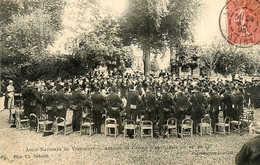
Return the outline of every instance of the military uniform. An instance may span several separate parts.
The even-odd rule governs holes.
[[[234,102],[234,97],[232,93],[228,90],[228,91],[225,92],[223,97],[222,100],[223,106],[223,110],[224,120],[227,116],[230,117],[231,117],[233,107],[232,106]]]
[[[91,97],[93,104],[93,109],[92,111],[93,115],[93,119],[95,126],[96,130],[97,128],[97,133],[99,133],[100,135],[101,131],[102,117],[102,113],[103,113],[105,109],[104,108],[104,103],[106,102],[106,98],[98,92],[96,91],[95,93],[91,95]]]
[[[71,98],[71,105],[72,103],[71,109],[73,110],[72,123],[72,127],[74,132],[77,131],[81,130],[80,129],[82,115],[84,108],[83,104],[85,99],[84,95],[83,95],[79,92],[73,92]],[[77,107],[74,107],[75,106]]]
[[[139,112],[138,107],[138,106],[141,102],[141,99],[140,99],[138,94],[134,91],[132,90],[128,92],[127,95],[127,119],[130,119],[135,121]]]
[[[196,132],[196,128],[199,122],[200,123],[201,121],[202,116],[203,118],[204,110],[205,110],[207,106],[207,102],[204,96],[201,92],[197,91],[196,91],[191,95],[190,100],[190,101],[192,104],[191,118],[193,121],[193,127],[194,135]]]
[[[239,120],[239,116],[243,113],[243,109],[244,97],[243,93],[240,91],[234,94],[234,112],[232,116],[233,119],[235,120]]]
[[[67,113],[67,109],[69,104],[69,100],[68,99],[65,95],[65,94],[60,91],[58,92],[54,95],[55,101],[55,107],[54,105],[56,117],[64,117],[62,118],[66,119]]]
[[[117,93],[113,92],[108,96],[108,105],[109,103],[108,112],[108,116],[112,118],[115,118],[119,126],[119,132],[121,135],[122,131],[122,123],[121,119],[120,112],[122,109],[122,104],[121,106],[122,101],[120,97],[119,97]]]
[[[145,120],[149,120],[153,122],[155,119],[155,113],[156,101],[155,96],[150,90],[146,92],[145,97],[145,109],[146,109],[144,113]]]
[[[171,98],[169,94],[170,93],[164,92],[163,91],[161,101],[159,107],[159,127],[161,131],[163,127],[163,126],[169,118],[170,118],[173,111],[173,107],[174,105],[172,96]]]
[[[214,124],[218,122],[218,118],[220,103],[220,97],[218,93],[217,92],[213,92],[210,96],[208,100],[209,108],[209,113],[211,120],[211,125],[214,131],[215,126],[216,125]]]
[[[177,120],[178,120],[178,124],[180,124],[185,117],[189,112],[188,111],[191,105],[188,99],[187,95],[180,91],[176,93],[175,93],[174,97],[175,107],[175,111],[174,115]]]

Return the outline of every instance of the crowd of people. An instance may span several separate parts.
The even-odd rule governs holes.
[[[233,81],[221,80],[223,79],[211,80],[208,78],[175,78],[170,75],[161,74],[158,76],[144,76],[139,73],[109,76],[105,75],[101,72],[96,72],[91,75],[84,77],[76,77],[73,79],[63,80],[61,77],[54,81],[48,80],[42,81],[40,80],[35,82],[25,81],[21,88],[21,105],[24,110],[23,118],[29,117],[31,113],[38,115],[47,114],[48,120],[54,121],[56,117],[61,117],[66,118],[67,110],[69,107],[73,112],[72,121],[73,131],[79,131],[82,117],[85,116],[89,117],[94,121],[96,133],[101,133],[101,126],[104,121],[104,116],[116,119],[119,125],[119,133],[122,133],[122,120],[127,119],[137,121],[138,119],[149,120],[153,122],[153,129],[158,129],[153,132],[163,132],[166,120],[172,117],[176,118],[179,125],[186,115],[190,116],[193,121],[194,129],[200,121],[202,117],[207,114],[210,116],[213,131],[218,120],[219,112],[222,111],[225,119],[227,116],[234,120],[238,120],[243,111],[243,107],[253,105],[254,101],[252,93],[259,83],[256,79],[250,82],[240,79]],[[7,89],[7,95],[14,92],[13,83],[11,80]],[[7,99],[10,110],[12,106]],[[129,136],[132,137],[132,133],[128,132]],[[46,108],[51,106],[51,109]]]

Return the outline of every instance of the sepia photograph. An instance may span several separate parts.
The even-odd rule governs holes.
[[[0,0],[0,7],[0,119],[0,165],[90,165],[116,164],[139,165],[151,164],[174,165],[260,165],[260,0],[255,0]]]

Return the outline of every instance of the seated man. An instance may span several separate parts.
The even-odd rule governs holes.
[[[255,131],[255,137],[244,144],[240,151],[237,154],[235,158],[235,161],[237,165],[259,165],[260,163],[260,127],[258,127]]]

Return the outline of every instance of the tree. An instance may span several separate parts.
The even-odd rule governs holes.
[[[2,68],[10,73],[14,75],[20,75],[20,78],[16,77],[18,80],[26,78],[21,71],[26,70],[22,67],[27,67],[37,61],[39,64],[46,54],[46,49],[48,45],[52,44],[55,39],[57,33],[61,28],[61,13],[64,5],[61,0],[55,1],[50,0],[40,1],[15,1],[5,0],[1,2],[1,8],[3,11],[3,13],[1,9],[1,22],[0,29],[2,52],[1,51]],[[5,72],[2,72],[2,78],[5,78]]]
[[[218,50],[219,57],[217,63],[216,62],[215,72],[225,75],[231,74],[233,80],[235,79],[235,75],[241,73],[246,73],[246,68],[251,65],[253,61],[250,58],[250,56],[248,56],[243,52],[239,51],[236,47],[228,46],[230,47],[225,47],[220,50]]]
[[[160,30],[161,23],[162,17],[166,16],[167,12],[167,8],[168,2],[167,0],[128,0],[128,8],[122,20],[121,26],[122,30],[122,36],[126,45],[137,44],[143,51],[144,73],[146,75],[148,75],[150,70],[150,54],[153,49],[158,49],[163,48],[164,41],[164,37]]]
[[[82,68],[78,70],[87,71],[85,70],[93,69],[101,65],[107,66],[109,72],[116,68],[124,69],[125,65],[130,66],[132,61],[131,54],[129,47],[123,46],[121,37],[119,36],[120,32],[120,26],[118,17],[114,16],[110,12],[105,10],[101,10],[95,3],[93,4],[88,3],[86,6],[90,12],[88,16],[86,23],[89,22],[89,27],[87,31],[83,28],[77,27],[78,32],[78,36],[74,37],[75,43],[72,47],[72,54],[77,62],[78,60],[78,65],[74,67]],[[80,20],[83,18],[79,18]]]

